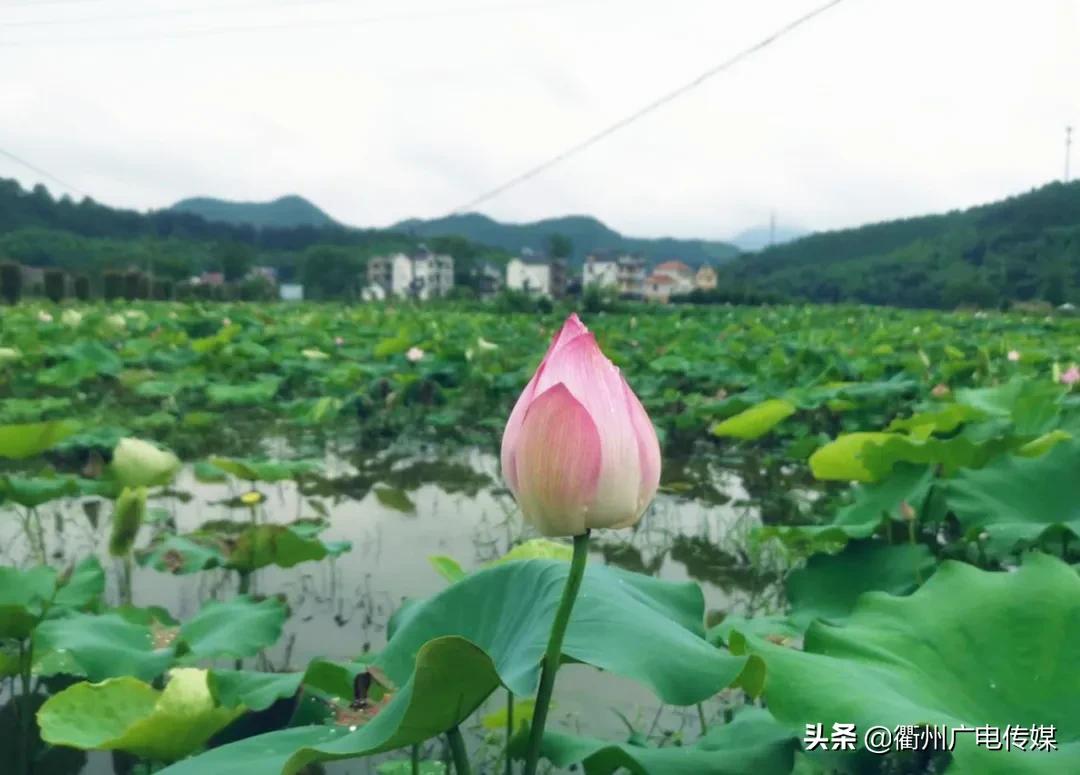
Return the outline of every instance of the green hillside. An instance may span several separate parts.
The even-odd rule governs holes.
[[[961,305],[996,306],[1007,301],[1080,302],[1080,181],[1068,184],[1053,183],[1005,200],[958,211],[872,224],[857,228],[818,233],[741,258],[726,265],[722,271],[722,282],[755,287],[778,294],[822,302],[855,301],[901,306],[949,308]]]
[[[635,238],[622,235],[590,216],[568,216],[521,224],[501,223],[481,214],[471,213],[430,220],[412,219],[396,224],[393,229],[424,238],[439,236],[460,236],[472,241],[516,252],[526,247],[544,251],[552,234],[564,235],[572,241],[574,263],[580,263],[591,251],[604,249],[621,250],[640,253],[653,262],[676,257],[693,265],[726,261],[739,254],[738,247],[724,242],[667,238]]]
[[[300,196],[290,195],[267,202],[235,202],[206,197],[188,198],[176,203],[169,209],[182,212],[196,214],[209,221],[252,226],[260,228],[290,228],[306,226],[321,227],[335,224],[334,220],[314,204]]]

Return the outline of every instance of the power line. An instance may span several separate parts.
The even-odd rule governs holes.
[[[86,198],[92,198],[89,194],[66,182],[62,179],[43,169],[5,150],[0,149],[0,156],[4,156],[29,169],[51,180],[69,190]]]
[[[450,216],[469,210],[540,174],[587,149],[593,145],[698,87],[706,81],[728,69],[841,3],[844,0],[831,0],[826,3],[786,24],[765,38],[706,71],[688,83],[656,99],[640,109],[608,126],[577,144],[450,211]]]

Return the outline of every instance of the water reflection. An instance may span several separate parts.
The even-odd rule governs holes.
[[[468,570],[496,558],[534,534],[524,525],[508,492],[500,484],[496,456],[476,448],[456,451],[412,449],[380,453],[324,453],[322,473],[256,488],[267,498],[255,508],[259,524],[283,524],[299,518],[321,518],[328,522],[323,541],[350,541],[353,549],[339,558],[301,564],[291,569],[268,567],[252,573],[252,592],[285,595],[293,612],[284,635],[262,664],[275,669],[301,669],[314,657],[349,659],[384,646],[388,619],[405,598],[432,596],[446,585],[427,560],[430,555],[450,555]],[[702,588],[708,610],[748,614],[771,610],[777,603],[778,576],[768,558],[747,555],[747,532],[760,521],[760,510],[736,473],[710,459],[667,461],[662,491],[643,521],[634,529],[600,532],[592,544],[592,560],[671,580],[695,580]],[[655,700],[643,687],[579,666],[573,680],[560,681],[555,721],[583,733],[625,739],[625,722],[607,706],[663,729],[678,729],[686,720],[679,709],[658,710]],[[154,536],[190,532],[213,520],[247,520],[250,515],[238,496],[250,488],[244,483],[199,481],[190,467],[182,472],[172,489],[151,501],[153,522],[139,538],[142,547]],[[45,544],[55,565],[67,565],[90,552],[97,552],[110,570],[110,600],[117,600],[117,572],[106,551],[111,506],[99,498],[87,497],[40,506]],[[238,574],[222,568],[174,576],[142,566],[135,572],[134,593],[136,605],[163,605],[180,619],[191,617],[207,599],[229,597],[237,592]],[[33,554],[17,519],[1,519],[0,544],[8,562],[27,564]],[[91,755],[85,773],[112,773],[112,757]],[[370,762],[334,764],[328,772],[370,772]],[[268,445],[283,457],[296,452],[286,441],[274,440]],[[478,727],[473,742],[480,747],[488,732]]]

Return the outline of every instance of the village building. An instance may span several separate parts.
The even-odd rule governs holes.
[[[718,285],[718,276],[716,270],[707,264],[701,266],[696,273],[694,282],[696,289],[703,291],[712,291],[716,289]]]
[[[379,285],[387,296],[407,297],[422,300],[445,296],[454,286],[454,264],[452,256],[433,253],[424,246],[420,247],[410,255],[401,252],[389,255],[373,257],[367,264],[368,285]]]

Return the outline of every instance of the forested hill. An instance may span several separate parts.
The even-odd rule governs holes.
[[[259,227],[290,228],[304,226],[321,227],[335,224],[334,219],[304,197],[289,195],[267,202],[237,202],[205,197],[184,199],[172,206],[171,210],[199,215],[207,220]]]
[[[399,222],[392,229],[424,238],[439,236],[459,236],[475,242],[516,252],[524,248],[547,251],[553,234],[570,239],[571,259],[579,265],[591,251],[606,249],[639,253],[654,262],[676,257],[692,265],[707,263],[715,264],[731,259],[740,252],[736,246],[725,242],[668,238],[637,238],[624,236],[591,216],[568,216],[518,224],[498,222],[482,214],[468,213],[428,221],[416,219]]]
[[[721,270],[724,282],[766,289],[778,294],[822,302],[857,301],[890,305],[951,308],[960,305],[995,306],[1007,301],[1045,300],[1053,303],[1080,302],[1080,181],[1067,184],[1054,183],[1008,199],[960,211],[872,224],[857,228],[818,233],[732,261]]]

